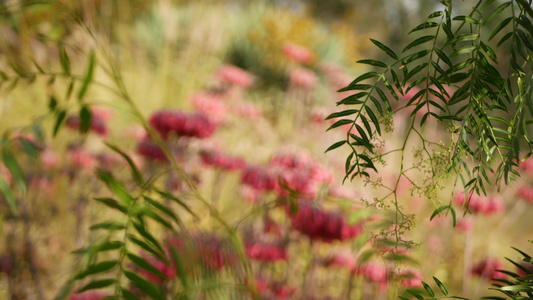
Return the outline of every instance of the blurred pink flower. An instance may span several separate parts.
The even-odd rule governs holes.
[[[348,225],[345,218],[342,214],[335,212],[328,212],[314,208],[306,202],[300,201],[298,205],[298,211],[294,214],[291,213],[289,208],[287,206],[287,213],[291,219],[292,228],[314,240],[320,240],[326,242],[330,242],[334,240],[338,240],[342,241],[356,237],[362,233],[363,229],[361,224]]]
[[[322,124],[325,122],[325,118],[330,114],[330,110],[329,112],[328,109],[324,108],[313,108],[310,113],[310,117],[311,121],[315,124]]]
[[[168,161],[165,154],[161,149],[153,140],[149,138],[145,138],[145,139],[139,142],[137,146],[137,153],[141,156],[148,160],[164,162]]]
[[[187,137],[206,138],[212,135],[216,129],[216,125],[205,115],[201,113],[189,114],[179,111],[162,110],[153,114],[150,118],[150,123],[154,128],[165,140],[169,135],[173,133],[180,137]]]
[[[242,158],[236,157],[231,156],[218,151],[212,150],[204,150],[199,153],[204,164],[215,167],[220,169],[229,171],[232,170],[237,170],[241,169],[245,167],[246,163]]]
[[[422,274],[418,270],[411,268],[407,268],[405,269],[400,271],[400,276],[399,274],[400,280],[400,284],[405,288],[409,288],[418,287],[422,286],[422,282],[423,278]]]
[[[495,271],[504,269],[504,265],[499,259],[495,258],[488,258],[479,262],[473,266],[471,272],[472,274],[481,276],[483,278],[491,280],[498,279],[506,279],[506,275],[503,273]]]
[[[242,88],[247,88],[251,87],[254,81],[254,77],[248,72],[238,67],[231,65],[225,65],[217,70],[216,75],[220,80],[224,81]]]
[[[473,229],[474,225],[474,222],[473,217],[465,217],[461,219],[459,219],[457,220],[455,229],[465,232],[469,232]]]
[[[525,200],[530,203],[533,204],[533,187],[524,185],[521,186],[516,189],[516,195],[522,199]]]
[[[234,107],[234,112],[238,115],[246,118],[252,120],[257,120],[261,118],[262,114],[261,110],[256,106],[250,103],[246,103],[242,102],[237,104]]]
[[[12,175],[8,168],[1,164],[0,165],[0,176],[8,185],[11,184],[12,179]]]
[[[356,260],[353,254],[348,251],[340,251],[326,258],[324,262],[325,266],[331,266],[341,268],[345,268],[349,270],[350,272],[354,272],[356,267]]]
[[[97,161],[94,156],[88,153],[80,148],[75,147],[67,150],[67,159],[69,164],[75,167],[80,168],[84,170],[90,170],[94,169],[97,165]]]
[[[292,85],[303,88],[304,89],[309,90],[313,88],[317,85],[318,82],[318,78],[314,72],[308,69],[300,68],[296,68],[291,71],[289,76],[289,80]]]
[[[257,203],[262,193],[261,191],[250,185],[244,184],[240,186],[240,195],[247,201],[251,203]]]
[[[105,122],[106,121],[110,120],[113,117],[114,113],[112,110],[96,107],[92,107],[91,110],[94,118],[97,118]]]
[[[126,136],[138,142],[142,141],[146,136],[147,138],[147,133],[143,127],[135,124],[136,125],[132,125],[126,128]]]
[[[104,122],[104,120],[100,119],[93,115],[89,129],[89,131],[93,131],[98,135],[103,136],[107,136],[108,132],[108,130]],[[75,130],[79,130],[81,125],[81,120],[79,116],[76,115],[72,115],[67,118],[65,123],[68,128]]]
[[[227,108],[220,96],[214,94],[206,93],[198,93],[191,96],[190,100],[198,112],[202,113],[208,117],[213,123],[218,124],[223,122],[227,114]]]
[[[277,261],[282,260],[286,261],[288,259],[287,252],[286,248],[282,246],[277,244],[273,244],[259,243],[251,243],[246,245],[246,252],[249,258],[254,260],[258,260],[266,262],[273,262]]]
[[[286,43],[283,48],[283,52],[287,58],[299,63],[309,63],[313,61],[314,57],[314,56],[313,52],[306,48],[293,43]]]
[[[387,268],[384,264],[376,262],[367,262],[359,266],[355,271],[358,274],[363,276],[368,282],[383,283],[387,283]]]
[[[57,167],[59,163],[59,158],[57,154],[55,153],[50,149],[47,149],[40,153],[39,157],[40,157],[41,164],[44,168],[49,169]]]

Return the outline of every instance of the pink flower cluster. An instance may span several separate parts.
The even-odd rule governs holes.
[[[504,269],[504,265],[499,259],[493,258],[489,258],[484,260],[483,260],[473,266],[471,272],[472,274],[481,276],[483,278],[491,280],[500,279],[506,279],[506,274],[502,273],[495,270],[500,270]]]
[[[272,169],[267,167],[253,166],[247,166],[243,171],[241,177],[241,182],[245,185],[251,186],[255,190],[259,191],[259,192],[279,190],[279,185],[276,174]]]
[[[529,176],[533,176],[533,156],[531,157],[530,157],[524,161],[519,163],[520,168],[522,168]]]
[[[208,93],[198,93],[191,96],[190,100],[194,106],[195,110],[205,115],[211,121],[215,124],[219,124],[223,122],[227,114],[227,108],[220,96],[214,94]]]
[[[334,212],[328,212],[314,208],[309,204],[301,201],[298,206],[298,210],[296,214],[292,214],[287,207],[287,212],[291,220],[292,228],[314,240],[319,240],[327,242],[330,242],[334,240],[339,240],[341,241],[356,237],[362,233],[363,229],[361,224],[349,225],[342,214]]]
[[[224,170],[228,170],[228,171],[241,169],[245,167],[246,163],[243,159],[236,157],[231,156],[214,150],[209,151],[205,150],[200,153],[202,161],[207,165],[215,167]]]
[[[459,205],[464,206],[469,205],[469,208],[472,213],[478,213],[482,214],[489,215],[496,213],[498,214],[503,212],[505,210],[505,206],[501,198],[497,197],[498,196],[485,197],[474,194],[469,195],[469,199],[465,205],[465,196],[464,192],[457,192],[453,197],[454,202]]]
[[[165,162],[167,161],[167,159],[164,153],[158,145],[151,139],[147,137],[146,137],[138,143],[137,148],[137,153],[141,156],[149,160]]]
[[[533,204],[533,187],[524,185],[523,185],[519,187],[518,186],[516,193],[517,196]]]
[[[180,111],[160,111],[153,114],[150,118],[150,123],[159,134],[165,139],[171,134],[175,134],[179,137],[187,137],[206,138],[210,136],[214,133],[216,126],[208,117],[201,113],[187,114]]]
[[[101,118],[98,114],[93,113],[91,123],[89,129],[91,131],[92,131],[101,136],[107,136],[108,132],[108,130],[105,124],[105,120]],[[80,117],[75,115],[70,115],[66,120],[66,126],[70,128],[75,130],[79,130],[81,125],[81,121]]]
[[[387,276],[388,270],[387,266],[381,263],[371,261],[361,265],[355,270],[356,274],[365,278],[367,282],[374,283],[378,283],[381,288],[386,288],[388,280]]]
[[[254,77],[248,72],[238,67],[231,65],[224,65],[216,72],[216,76],[221,80],[230,84],[243,88],[248,88],[252,86],[254,81]]]
[[[255,260],[267,262],[273,262],[277,261],[282,260],[286,261],[288,259],[287,252],[286,248],[280,245],[275,244],[259,243],[251,243],[246,246],[246,252],[249,258]]]

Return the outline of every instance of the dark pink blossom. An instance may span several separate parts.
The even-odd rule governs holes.
[[[108,130],[104,120],[99,118],[95,115],[93,115],[91,120],[91,124],[90,125],[89,130],[94,132],[98,135],[103,136],[107,136],[108,132]],[[79,116],[75,115],[72,115],[68,117],[67,118],[65,123],[67,127],[68,127],[75,130],[79,130],[81,125],[81,120]]]
[[[171,134],[175,134],[179,137],[187,137],[206,138],[210,136],[214,133],[216,126],[208,117],[201,113],[186,114],[186,113],[179,111],[160,111],[153,114],[150,118],[150,123],[159,134],[165,139]]]
[[[268,168],[264,167],[254,166],[245,167],[241,176],[241,182],[246,185],[250,186],[259,191],[272,191],[279,190],[279,185],[276,173],[272,170]]]
[[[521,186],[516,189],[516,195],[522,199],[527,201],[528,202],[533,204],[533,187],[524,185]]]
[[[498,259],[494,258],[488,258],[479,262],[473,266],[471,272],[472,274],[481,276],[483,278],[491,280],[498,279],[506,279],[506,275],[503,273],[495,271],[498,270],[503,270],[504,266],[502,262]]]
[[[277,244],[257,243],[249,243],[246,247],[246,253],[250,259],[262,261],[267,262],[273,262],[277,261],[282,260],[286,261],[288,257],[286,248],[282,246]]]
[[[165,153],[161,150],[161,149],[154,141],[149,138],[145,138],[145,139],[139,142],[137,146],[137,153],[141,156],[148,160],[166,162],[167,160]]]
[[[214,150],[205,150],[200,153],[202,161],[207,165],[215,167],[224,170],[238,170],[244,168],[246,164],[244,160],[238,157],[234,157]]]
[[[301,201],[298,206],[298,211],[294,214],[291,213],[289,208],[286,209],[291,221],[292,228],[314,240],[319,240],[327,242],[330,242],[334,240],[339,240],[341,241],[356,237],[362,233],[363,229],[361,224],[348,225],[345,218],[342,214],[335,212],[328,212],[314,208],[309,204]]]

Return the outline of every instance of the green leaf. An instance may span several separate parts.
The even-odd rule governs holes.
[[[365,106],[365,109],[367,113],[374,125],[376,130],[377,131],[379,135],[381,135],[381,131],[379,123],[379,121],[373,111],[367,106]]]
[[[347,142],[346,140],[342,140],[342,141],[337,142],[330,146],[325,152],[329,152],[330,151],[338,148],[345,144]]]
[[[70,75],[71,68],[70,65],[70,60],[66,52],[64,45],[60,44],[58,46],[60,63],[62,68],[65,73]]]
[[[62,124],[66,117],[66,111],[64,110],[59,110],[58,114],[57,112],[56,121],[53,130],[53,136],[54,138],[57,134]]]
[[[128,209],[120,204],[119,202],[111,198],[93,198],[97,201],[100,202],[105,205],[109,207],[120,211],[124,213],[128,213]]]
[[[75,292],[77,293],[81,293],[88,290],[99,289],[107,287],[115,283],[117,281],[114,279],[102,279],[104,280],[99,280],[93,281],[86,285],[82,288],[79,290]]]
[[[91,230],[96,230],[103,229],[112,231],[125,229],[126,227],[125,225],[117,223],[105,222],[101,223],[99,223],[91,226],[90,229]]]
[[[404,66],[416,60],[424,57],[431,52],[431,49],[424,49],[424,50],[417,52],[408,56],[402,61]]]
[[[120,263],[116,260],[111,260],[113,261],[106,261],[98,263],[93,265],[89,265],[86,270],[82,271],[75,275],[74,279],[78,280],[94,274],[103,273],[111,270]]]
[[[437,48],[434,48],[435,51],[438,57],[445,63],[450,67],[453,67],[453,64],[446,54],[441,50]]]
[[[7,151],[4,147],[2,153],[4,164],[10,172],[12,176],[15,180],[16,181],[19,188],[22,193],[25,194],[27,190],[27,188],[25,180],[24,175],[17,161],[11,152]]]
[[[144,259],[136,255],[131,253],[127,253],[127,257],[136,265],[141,268],[162,278],[166,280],[167,276],[161,272],[156,268],[149,263]]]
[[[199,218],[183,201],[169,193],[166,192],[155,188],[156,192],[163,197],[167,199],[172,200],[185,209],[190,214],[197,219],[199,219]]]
[[[78,100],[82,100],[93,78],[94,69],[95,63],[95,57],[93,52],[91,52],[89,56],[89,60],[85,76],[81,87],[78,93]]]
[[[355,121],[348,119],[342,119],[336,122],[327,129],[326,131],[336,128],[344,125],[351,124]]]
[[[139,170],[131,158],[123,151],[118,148],[118,147],[106,142],[106,146],[110,148],[112,150],[116,152],[120,155],[126,160],[132,171],[132,176],[135,180],[138,183],[142,185],[144,184],[144,180]]]
[[[126,270],[124,270],[123,273],[130,281],[132,284],[142,291],[149,295],[152,299],[157,300],[165,300],[164,296],[158,288],[157,286],[134,273]]]
[[[451,39],[444,43],[443,48],[449,45],[455,44],[460,42],[473,41],[479,39],[479,34],[461,34]]]
[[[456,214],[455,209],[451,206],[450,205],[450,210],[452,217],[453,223],[453,227],[456,227]]]
[[[361,60],[357,61],[357,63],[364,64],[366,64],[378,67],[387,68],[388,66],[388,65],[380,61],[373,59],[363,59],[365,60]]]
[[[435,277],[433,277],[434,280],[441,291],[446,297],[448,294],[448,292],[446,288],[442,282],[438,279]]]
[[[157,240],[147,231],[146,230],[142,225],[136,222],[133,222],[133,224],[138,233],[147,240],[154,246],[155,246],[160,253],[164,256],[164,252],[165,253],[163,249]]]
[[[422,296],[416,291],[412,289],[408,289],[407,292],[415,297],[420,300],[424,300],[423,296]]]
[[[176,223],[179,223],[179,221],[176,215],[169,209],[155,200],[147,196],[144,196],[145,201],[150,205],[158,209],[176,221]]]
[[[18,210],[17,205],[14,194],[13,194],[11,189],[3,178],[0,175],[0,192],[3,194],[7,201],[11,211],[15,216],[18,216]]]
[[[471,17],[467,16],[457,16],[452,19],[452,20],[463,21],[473,24],[478,24],[481,23],[477,20]]]
[[[433,212],[430,218],[430,221],[441,212],[450,207],[448,206],[450,205],[444,205],[440,207]]]
[[[511,286],[505,286],[501,288],[501,290],[506,291],[524,292],[533,292],[533,287],[526,286],[520,285],[515,285]]]
[[[488,41],[492,40],[492,38],[498,34],[502,29],[510,23],[513,18],[514,17],[508,17],[498,24],[489,37]]]
[[[86,106],[84,105],[81,109],[79,115],[81,121],[80,130],[81,133],[86,133],[90,129],[93,117],[91,110]]]
[[[118,196],[121,201],[127,206],[131,206],[134,201],[133,197],[127,192],[123,185],[116,180],[114,178],[111,173],[108,172],[103,170],[97,170],[96,174],[97,174],[98,178],[106,183],[113,192],[114,194]]]
[[[421,24],[412,29],[409,33],[410,34],[417,31],[426,29],[431,28],[433,28],[439,26],[439,24],[435,22],[425,22]]]
[[[354,85],[364,80],[372,78],[379,77],[379,74],[376,72],[368,72],[361,75],[351,82],[349,85]]]
[[[484,24],[488,23],[489,22],[494,18],[497,16],[511,4],[511,2],[505,2],[492,11],[492,13],[484,20]]]
[[[372,43],[373,43],[379,48],[384,51],[387,55],[396,60],[398,59],[397,55],[388,47],[380,42],[376,40],[372,39],[370,39]]]
[[[140,247],[144,250],[152,254],[160,260],[164,262],[166,264],[168,264],[166,257],[149,244],[138,238],[132,235],[128,235],[128,239]]]
[[[53,112],[54,112],[57,107],[58,102],[56,98],[53,95],[51,96],[50,97],[48,106],[50,111]]]
[[[431,297],[435,297],[435,294],[429,285],[423,281],[421,282],[424,288],[428,293]]]
[[[330,119],[342,117],[354,114],[360,111],[356,109],[349,109],[351,110],[347,110],[330,114],[325,120],[329,120]]]
[[[455,52],[454,52],[449,56],[452,57],[463,54],[468,54],[472,52],[478,48],[475,46],[467,46],[462,48],[461,48]]]
[[[416,39],[405,47],[402,51],[403,52],[404,52],[412,48],[424,43],[431,41],[435,39],[435,36],[433,35],[425,35],[427,36],[423,36]]]
[[[136,295],[122,287],[121,288],[122,296],[123,296],[125,300],[139,300],[139,299]]]

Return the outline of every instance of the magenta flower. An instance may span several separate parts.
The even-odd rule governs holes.
[[[216,126],[208,117],[201,113],[187,114],[180,111],[160,111],[153,114],[150,118],[150,123],[154,128],[162,137],[163,139],[167,139],[170,134],[174,134],[180,137],[187,137],[206,138],[210,136],[214,133]]]
[[[291,220],[292,228],[314,240],[320,240],[326,242],[330,242],[334,240],[342,241],[359,236],[364,231],[361,224],[348,225],[345,218],[342,214],[334,212],[328,212],[313,208],[310,204],[301,201],[298,206],[298,212],[295,214],[290,213],[289,207],[287,211]]]
[[[273,262],[277,261],[282,260],[286,261],[288,259],[287,252],[286,248],[280,245],[276,244],[255,243],[251,243],[246,246],[246,252],[249,258],[255,260],[266,262]]]
[[[148,160],[155,161],[166,162],[167,160],[166,156],[159,146],[152,140],[149,138],[145,138],[145,139],[139,142],[137,146],[137,153],[141,156]]]
[[[94,132],[98,135],[103,136],[107,136],[108,132],[107,126],[105,125],[105,121],[99,117],[95,114],[93,114],[89,130]],[[81,120],[79,116],[75,115],[72,115],[67,118],[65,123],[67,127],[75,130],[79,130],[81,125]]]

